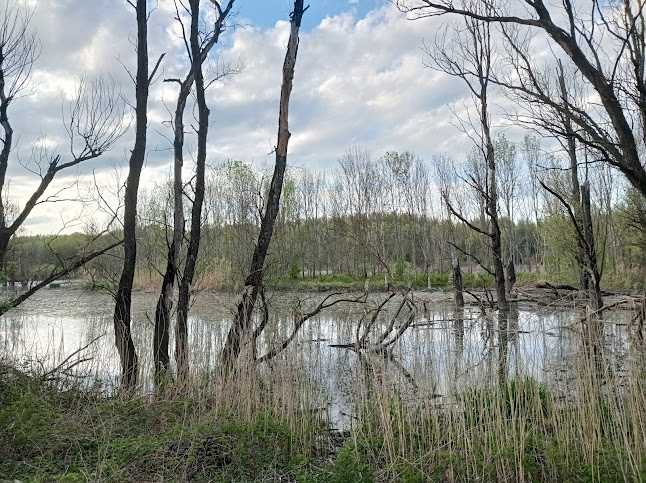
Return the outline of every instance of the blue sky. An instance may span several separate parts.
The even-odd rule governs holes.
[[[345,12],[351,12],[356,18],[363,18],[370,11],[385,4],[388,0],[312,0],[304,4],[310,6],[304,17],[302,28],[305,32],[310,31],[318,25],[324,18],[338,15]],[[238,9],[240,16],[251,19],[259,28],[271,28],[277,20],[286,18],[293,6],[293,2],[289,0],[243,0]]]

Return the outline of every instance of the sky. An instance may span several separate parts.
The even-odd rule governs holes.
[[[464,86],[453,78],[425,67],[424,41],[432,41],[440,23],[440,19],[409,20],[387,0],[311,0],[303,22],[290,109],[289,166],[319,170],[336,168],[338,159],[349,146],[367,147],[377,158],[388,150],[411,150],[426,160],[445,152],[461,158],[471,149],[468,139],[452,122],[450,105],[460,105],[465,93]],[[93,78],[102,74],[111,74],[126,100],[134,100],[134,87],[126,69],[134,70],[136,60],[133,45],[136,28],[134,12],[125,0],[51,0],[43,2],[24,0],[35,7],[31,26],[41,40],[42,52],[33,69],[33,92],[14,102],[9,113],[17,141],[9,182],[11,199],[21,207],[37,181],[18,161],[27,164],[31,145],[36,139],[62,155],[62,160],[69,159],[69,140],[64,129],[64,112],[81,74]],[[237,0],[233,24],[223,34],[212,65],[242,65],[241,72],[209,87],[210,127],[207,163],[213,166],[230,159],[250,162],[259,167],[273,163],[272,151],[276,141],[281,72],[289,30],[290,0]],[[152,66],[161,53],[166,53],[150,93],[148,153],[141,186],[147,190],[171,174],[170,131],[168,122],[174,109],[175,87],[162,79],[185,76],[187,63],[172,0],[159,0],[149,19],[149,49]],[[61,193],[61,198],[92,197],[91,186],[96,182],[104,199],[115,199],[117,186],[125,180],[128,157],[133,138],[131,129],[107,154],[57,178],[50,190],[50,195],[80,179],[80,183]],[[27,234],[82,230],[82,220],[94,214],[92,207],[80,211],[79,203],[49,203],[40,205],[25,224]],[[193,142],[189,132],[186,143]]]

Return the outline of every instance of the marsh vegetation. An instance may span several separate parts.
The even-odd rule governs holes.
[[[0,334],[4,353],[12,356],[2,364],[1,436],[4,456],[0,474],[27,479],[78,481],[148,480],[247,481],[577,481],[642,480],[646,436],[643,344],[631,325],[639,307],[629,307],[630,298],[621,298],[627,306],[599,317],[596,333],[587,330],[580,308],[523,304],[507,312],[482,312],[475,303],[458,310],[450,294],[414,292],[414,319],[406,332],[384,351],[356,347],[359,320],[365,324],[388,294],[372,294],[364,304],[341,303],[307,321],[292,344],[265,364],[244,366],[230,379],[221,379],[217,360],[230,323],[233,297],[225,294],[200,294],[188,320],[193,359],[190,384],[168,381],[162,390],[156,387],[151,352],[141,351],[142,367],[149,367],[136,394],[121,393],[119,362],[109,340],[111,296],[95,292],[62,288],[40,293],[3,319]],[[267,297],[272,317],[257,348],[260,356],[293,331],[293,308],[315,306],[327,295],[283,292]],[[136,345],[151,337],[155,295],[136,292],[132,334]],[[400,306],[396,298],[384,306],[371,330],[371,342],[377,342]],[[401,312],[395,325],[406,323],[409,314]]]

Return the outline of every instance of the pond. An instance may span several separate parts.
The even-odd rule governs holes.
[[[384,298],[386,294],[372,294],[368,304],[338,304],[306,322],[295,341],[282,353],[263,368],[265,374],[284,372],[285,367],[296,368],[292,378],[307,381],[308,405],[323,408],[335,427],[347,427],[362,397],[361,388],[379,383],[407,398],[431,397],[441,405],[454,395],[474,385],[485,386],[506,379],[529,377],[548,384],[565,397],[571,396],[573,382],[581,375],[582,365],[590,365],[590,354],[594,352],[594,364],[620,377],[641,360],[642,347],[629,328],[632,312],[628,310],[607,311],[591,350],[589,338],[581,323],[581,311],[574,308],[522,306],[512,309],[505,318],[493,313],[483,314],[476,306],[456,310],[448,293],[415,293],[419,308],[412,325],[393,345],[389,357],[365,351],[358,352],[333,346],[355,342],[358,321]],[[91,384],[98,381],[108,391],[116,386],[120,369],[114,342],[112,320],[113,298],[108,294],[71,288],[43,289],[26,302],[0,319],[0,359],[8,359],[27,366],[36,365],[48,371],[82,348],[68,363],[83,359],[71,372]],[[191,370],[203,376],[215,371],[232,316],[233,295],[219,293],[198,293],[190,311],[189,328]],[[324,294],[276,293],[269,296],[270,328],[259,342],[260,355],[291,332],[293,310],[300,303],[302,310],[315,306]],[[140,359],[141,380],[145,381],[143,391],[150,390],[152,377],[152,329],[157,294],[138,292],[133,294],[133,336]],[[378,319],[372,333],[382,333],[399,303],[394,298]]]

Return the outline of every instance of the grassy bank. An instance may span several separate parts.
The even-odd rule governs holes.
[[[275,276],[268,275],[265,280],[266,285],[273,290],[288,291],[312,291],[317,292],[342,290],[355,292],[367,289],[372,292],[384,292],[386,288],[383,275],[364,277],[345,274],[330,274],[310,276],[298,274]],[[394,274],[394,280],[388,277],[388,288],[393,289],[406,289],[411,283],[416,291],[428,289],[430,281],[431,290],[452,291],[453,287],[449,273],[422,274]],[[562,284],[578,286],[578,274],[568,272],[552,272],[548,273],[528,272],[518,272],[515,287],[526,287],[546,282],[557,285]],[[236,281],[221,274],[200,274],[196,283],[197,290],[226,291],[235,291],[241,289],[242,279]],[[643,289],[643,277],[635,276],[607,275],[602,278],[602,289],[606,290]],[[495,289],[494,277],[486,273],[463,273],[463,285],[465,290],[480,290],[484,288]],[[150,273],[137,273],[134,284],[135,289],[154,292],[158,291],[161,284],[161,276],[151,278]],[[89,289],[113,293],[116,289],[116,281],[104,280],[97,280],[92,283],[85,281],[84,286]]]
[[[95,391],[66,388],[2,365],[0,372],[0,478],[28,481],[227,481],[369,482],[374,481],[437,482],[505,481],[588,482],[641,481],[646,477],[646,425],[644,384],[640,378],[624,379],[621,386],[597,382],[593,374],[580,378],[567,398],[528,378],[484,387],[470,388],[443,400],[421,395],[412,400],[386,386],[376,370],[358,405],[351,429],[342,433],[332,432],[313,412],[301,410],[303,401],[283,387],[268,387],[245,378],[216,390],[199,389],[182,396],[168,394],[160,398],[141,397],[127,398],[101,396]]]
[[[344,274],[329,275],[306,276],[271,278],[267,281],[267,285],[277,290],[316,291],[344,290],[353,291],[363,291],[367,288],[372,292],[380,292],[386,290],[383,275],[365,278]],[[421,274],[406,276],[395,276],[394,281],[389,278],[389,288],[394,289],[405,289],[411,283],[415,290],[423,290],[428,288],[430,281],[431,290],[452,291],[453,287],[449,273],[434,273],[429,275]],[[547,282],[556,285],[564,284],[576,287],[579,282],[576,274],[567,272],[540,273],[534,272],[518,272],[515,286],[521,288]],[[602,290],[629,290],[644,289],[644,284],[639,277],[634,278],[615,276],[607,276],[602,279]],[[465,290],[481,290],[485,288],[494,289],[495,285],[494,278],[488,274],[463,273],[463,285]]]
[[[102,397],[91,391],[75,389],[59,389],[34,377],[4,366],[0,370],[0,478],[28,481],[240,481],[293,481],[297,478],[302,481],[356,481],[335,478],[340,471],[338,465],[350,465],[350,474],[343,468],[343,474],[362,476],[353,472],[360,467],[347,449],[338,451],[338,439],[332,438],[318,420],[291,417],[282,421],[267,407],[244,415],[220,405],[211,406],[215,402],[203,394],[183,397],[168,395],[159,399],[145,398]],[[327,461],[336,453],[340,459]]]
[[[341,290],[362,291],[367,288],[372,292],[380,292],[385,290],[385,283],[383,275],[365,278],[343,274],[329,275],[286,277],[268,280],[267,285],[278,290],[321,291]],[[405,289],[411,283],[415,290],[423,290],[428,288],[430,282],[431,290],[452,291],[453,287],[448,273],[435,273],[430,275],[424,274],[395,276],[394,281],[389,278],[389,288],[394,289]],[[494,278],[488,274],[464,273],[463,278],[463,285],[466,290],[480,290],[486,287],[490,288],[494,287]],[[518,273],[517,278],[517,286],[523,286],[533,285],[545,279],[537,273]],[[554,282],[564,283],[559,276]]]

